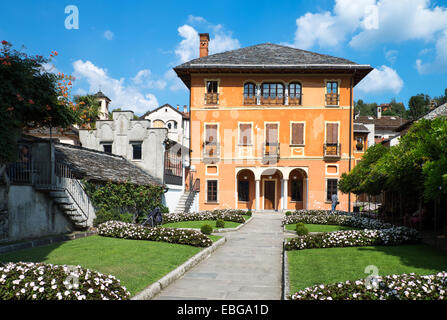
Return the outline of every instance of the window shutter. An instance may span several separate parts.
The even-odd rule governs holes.
[[[250,145],[251,143],[251,124],[240,124],[240,126],[239,143],[243,145]]]
[[[302,123],[292,123],[292,144],[300,145],[304,144],[304,124]]]
[[[210,142],[217,143],[217,125],[206,125],[206,138],[205,136],[206,141],[204,142],[208,143]]]
[[[269,143],[277,143],[278,137],[278,133],[277,131],[278,125],[273,123],[267,123],[266,126],[266,142]]]
[[[338,144],[338,124],[336,123],[328,123],[326,127],[326,133],[327,137],[326,138],[326,143],[329,144]]]

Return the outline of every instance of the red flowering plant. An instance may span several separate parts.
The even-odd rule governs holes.
[[[0,47],[0,148],[0,168],[5,164],[14,160],[17,154],[16,149],[17,140],[22,130],[32,128],[49,126],[64,128],[78,122],[76,108],[70,100],[70,93],[72,77],[62,74],[57,75],[46,70],[45,66],[53,57],[57,56],[57,52],[53,51],[48,59],[38,55],[33,56],[12,48],[12,44],[3,40]]]

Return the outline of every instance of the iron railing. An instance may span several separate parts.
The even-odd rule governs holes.
[[[183,171],[182,156],[172,152],[166,151],[165,154],[165,166],[164,171],[165,183],[168,184],[178,185],[182,185],[183,181],[182,176],[183,178]]]
[[[338,106],[339,102],[339,94],[335,93],[327,93],[325,97],[326,97],[326,105],[329,106]]]
[[[28,184],[42,190],[53,191],[64,191],[72,200],[86,220],[89,218],[90,212],[92,205],[88,196],[83,186],[75,177],[71,169],[67,164],[59,162],[43,161],[20,161],[18,162],[8,164],[7,169],[7,173],[11,184]]]
[[[213,163],[217,162],[220,158],[220,146],[218,142],[208,142],[203,144],[203,161],[207,163]]]
[[[205,100],[205,104],[210,105],[217,105],[219,102],[219,93],[205,93],[204,100]]]
[[[341,148],[341,144],[329,144],[327,143],[323,145],[323,154],[324,158],[331,159],[333,159],[340,158],[341,154],[340,152]]]

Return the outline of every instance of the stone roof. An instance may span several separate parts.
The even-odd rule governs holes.
[[[62,162],[69,165],[79,179],[84,178],[88,180],[105,182],[109,181],[118,182],[124,182],[128,181],[135,184],[142,185],[163,185],[160,181],[152,176],[123,157],[103,152],[56,142],[55,147],[55,156],[57,161]]]
[[[381,118],[378,118],[370,116],[358,116],[354,121],[354,123],[369,124],[374,124],[376,129],[394,130],[398,128],[400,126],[408,121],[408,120],[402,118],[398,116],[381,116]]]
[[[182,112],[178,110],[169,104],[165,104],[153,110],[148,111],[141,116],[140,115],[139,120],[143,120],[150,114],[164,107],[168,107],[181,114],[184,119],[189,119],[189,112]]]
[[[93,95],[96,96],[98,98],[104,98],[110,102],[111,100],[106,96],[105,95],[102,91],[99,91],[95,94]]]
[[[354,123],[354,132],[361,133],[368,133],[370,132],[367,127],[360,123]]]
[[[425,114],[419,117],[418,119],[409,121],[403,124],[396,129],[396,131],[400,131],[399,132],[404,130],[410,126],[415,122],[423,118],[426,119],[431,120],[437,117],[442,116],[447,116],[447,103],[444,104],[433,109],[429,111]]]
[[[307,51],[286,46],[269,43],[266,43],[206,56],[189,61],[174,68],[174,70],[189,88],[190,82],[187,76],[192,72],[235,72],[248,71],[252,72],[255,70],[265,73],[267,72],[302,73],[328,72],[329,70],[339,73],[353,73],[356,69],[355,84],[357,83],[373,69],[370,65],[361,65],[349,60],[328,55]]]

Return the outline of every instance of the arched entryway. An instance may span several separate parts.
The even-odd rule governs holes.
[[[236,189],[237,203],[237,209],[248,209],[252,210],[255,206],[255,175],[251,170],[247,169],[242,169],[244,170],[239,171],[237,175]]]
[[[281,207],[280,202],[281,201],[282,183],[283,175],[278,169],[274,168],[268,168],[263,171],[261,175],[260,183],[261,187],[261,201],[260,206],[262,210],[277,210]]]
[[[290,173],[288,179],[288,201],[287,208],[296,210],[303,209],[307,209],[307,177],[306,172],[301,169],[293,169]]]

